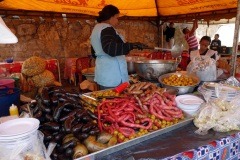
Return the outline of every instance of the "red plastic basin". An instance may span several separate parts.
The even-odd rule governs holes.
[[[15,80],[13,79],[0,79],[0,86],[3,85],[4,85],[10,88],[14,88],[14,84]],[[6,88],[4,87],[0,87],[0,89]]]

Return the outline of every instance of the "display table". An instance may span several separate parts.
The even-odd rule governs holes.
[[[130,147],[124,149],[124,150],[102,157],[97,158],[102,160],[119,159],[126,159],[131,160],[142,159],[146,159],[150,160],[153,159],[176,160],[206,159],[207,160],[239,159],[240,159],[240,150],[239,145],[240,139],[240,135],[239,131],[233,131],[224,133],[216,132],[210,130],[208,134],[203,136],[193,133],[198,129],[192,123],[185,126],[151,139]]]
[[[0,77],[6,77],[10,76],[10,72],[9,72],[11,68],[16,67],[21,67],[24,61],[14,61],[13,63],[1,62],[0,63]],[[50,59],[48,60],[43,60],[47,63],[54,64],[58,67],[58,71],[59,81],[61,84],[60,72],[59,61],[56,59]]]
[[[75,77],[76,69],[76,60],[79,58],[67,58],[65,62],[64,77],[65,78],[69,78],[69,81],[71,84],[71,80],[73,82],[76,87],[76,75]]]

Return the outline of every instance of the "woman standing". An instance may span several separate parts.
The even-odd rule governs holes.
[[[125,55],[128,55],[133,48],[137,48],[142,50],[145,45],[140,43],[124,43],[123,37],[117,33],[114,27],[118,24],[119,12],[118,8],[112,5],[108,5],[103,8],[99,13],[99,17],[96,19],[99,23],[95,25],[91,35],[92,55],[96,59],[95,76],[94,81],[100,85],[100,89],[102,90],[110,88],[116,87],[122,83],[129,82],[126,59],[125,60]]]
[[[172,49],[174,42],[175,28],[172,27],[174,27],[174,23],[172,22],[171,21],[169,26],[170,27],[166,26],[166,30],[164,31],[164,35],[166,35],[166,48],[168,49]]]

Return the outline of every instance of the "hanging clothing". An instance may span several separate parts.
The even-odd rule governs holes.
[[[94,81],[98,83],[100,85],[106,87],[115,87],[125,82],[129,82],[126,59],[125,60],[125,55],[129,54],[129,51],[133,48],[132,44],[128,43],[124,43],[123,37],[117,33],[115,29],[109,24],[104,23],[100,23],[96,25],[95,26],[91,35],[91,44],[97,58],[96,57],[95,77]],[[108,32],[112,32],[111,30],[115,31],[115,36],[111,34],[106,33],[105,37],[106,39],[101,34],[104,30]],[[120,38],[122,43],[116,43],[119,42],[118,36]]]

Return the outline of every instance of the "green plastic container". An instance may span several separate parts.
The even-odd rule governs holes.
[[[14,86],[15,84],[15,88],[20,88],[19,85],[19,79],[21,78],[17,77],[3,77],[5,78],[0,78],[1,79],[14,79],[15,81]]]

